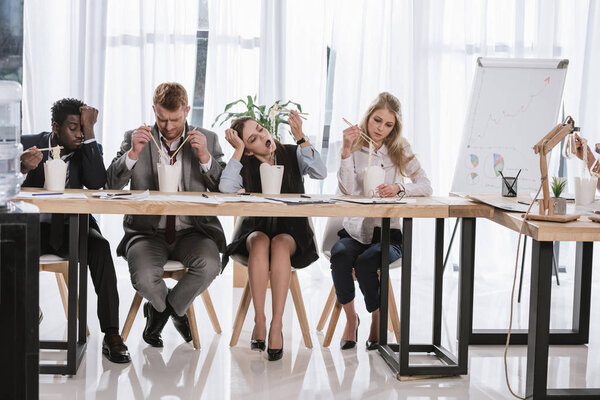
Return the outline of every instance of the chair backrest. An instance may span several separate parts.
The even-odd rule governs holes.
[[[321,249],[324,256],[329,260],[331,256],[331,250],[334,244],[340,239],[337,233],[343,228],[343,217],[328,217],[323,237]],[[388,265],[392,269],[401,267],[402,263],[402,258],[401,258]]]
[[[339,236],[337,234],[343,227],[343,217],[328,217],[322,239],[322,243],[321,248],[322,253],[325,257],[329,259],[331,254],[331,250],[334,244],[339,240]]]
[[[246,217],[244,216],[240,216],[236,218],[232,235],[232,240],[237,237],[242,226],[242,224]],[[230,255],[232,259],[242,265],[247,267],[248,263],[248,259],[246,256],[238,254]],[[315,231],[314,226],[312,222],[312,218],[308,216],[308,222],[310,227],[313,232],[313,240],[318,253],[318,249],[319,247],[316,241],[315,235]]]

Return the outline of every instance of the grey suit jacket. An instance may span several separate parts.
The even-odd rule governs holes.
[[[121,189],[129,183],[131,190],[159,190],[157,169],[156,165],[160,159],[159,152],[151,140],[142,150],[136,163],[130,171],[126,165],[127,152],[131,149],[132,130],[126,132],[120,150],[107,170],[107,181],[106,188],[111,189]],[[182,159],[182,171],[184,191],[217,191],[221,174],[225,164],[222,159],[223,155],[216,133],[201,128],[190,127],[186,124],[184,136],[191,130],[198,130],[206,136],[208,149],[212,157],[211,167],[207,172],[203,171],[195,151],[187,141],[180,151]],[[156,234],[161,215],[125,215],[123,222],[125,234],[117,249],[117,255],[125,257],[128,244],[137,237]],[[215,216],[193,216],[192,221],[195,230],[204,234],[215,241],[221,253],[225,251],[226,242],[221,224]],[[151,133],[156,141],[160,143],[159,131],[156,123],[152,129]]]

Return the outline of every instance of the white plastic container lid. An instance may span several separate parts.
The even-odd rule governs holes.
[[[0,80],[0,103],[20,102],[22,98],[22,91],[21,86],[18,82],[12,81],[6,81]]]

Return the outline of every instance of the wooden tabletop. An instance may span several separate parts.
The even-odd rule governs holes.
[[[90,195],[98,191],[70,189],[66,193],[84,193],[88,199],[72,199],[41,196],[15,199],[36,205],[42,213],[103,214],[162,215],[193,215],[216,216],[312,216],[316,217],[339,216],[385,217],[394,218],[404,217],[425,218],[449,218],[449,205],[438,198],[428,197],[419,197],[406,204],[384,204],[368,205],[339,202],[328,204],[316,204],[298,205],[266,203],[232,203],[210,204],[176,201],[166,201],[144,200],[140,201],[120,199],[99,199]],[[199,192],[177,192],[177,196],[201,196]],[[231,196],[231,194],[206,193],[211,196]],[[23,191],[30,191],[41,192],[41,189],[24,188]],[[151,194],[168,195],[170,193],[150,192]],[[296,197],[299,195],[281,195],[281,197]],[[136,194],[141,191],[131,191]]]
[[[527,220],[524,233],[535,240],[540,241],[600,241],[600,223],[594,222],[582,215],[579,220],[566,223]],[[524,213],[506,211],[494,208],[493,215],[490,219],[495,222],[519,233],[523,220]],[[471,196],[493,203],[516,203],[519,201],[529,202],[531,198],[527,195],[521,196],[517,198],[511,198],[503,197],[499,194],[483,193],[471,194]],[[531,213],[539,212],[538,205],[536,203],[531,209]],[[453,197],[465,199],[465,194],[452,194],[460,197]]]

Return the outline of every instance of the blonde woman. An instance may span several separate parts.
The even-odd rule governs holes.
[[[431,184],[419,162],[413,153],[408,142],[402,135],[402,119],[400,102],[396,97],[386,92],[379,94],[366,112],[359,126],[352,126],[343,131],[343,142],[340,167],[338,171],[339,188],[342,193],[350,195],[363,195],[363,184],[364,172],[371,157],[371,164],[381,166],[385,173],[384,183],[377,187],[377,194],[381,197],[391,197],[403,194],[410,196],[430,196],[432,192]],[[338,301],[342,304],[347,318],[347,322],[340,344],[342,350],[354,348],[357,341],[358,327],[360,322],[354,306],[355,289],[352,273],[353,268],[368,310],[371,314],[371,329],[366,345],[368,350],[376,349],[378,344],[380,283],[377,272],[381,264],[381,218],[344,218],[342,230],[338,232],[340,239],[331,250],[331,264],[332,276]],[[390,226],[390,263],[399,259],[402,253],[400,223],[399,219],[392,219]],[[372,155],[366,139],[361,135],[361,131],[369,137],[374,145]],[[412,183],[402,183],[403,177],[408,177]]]

